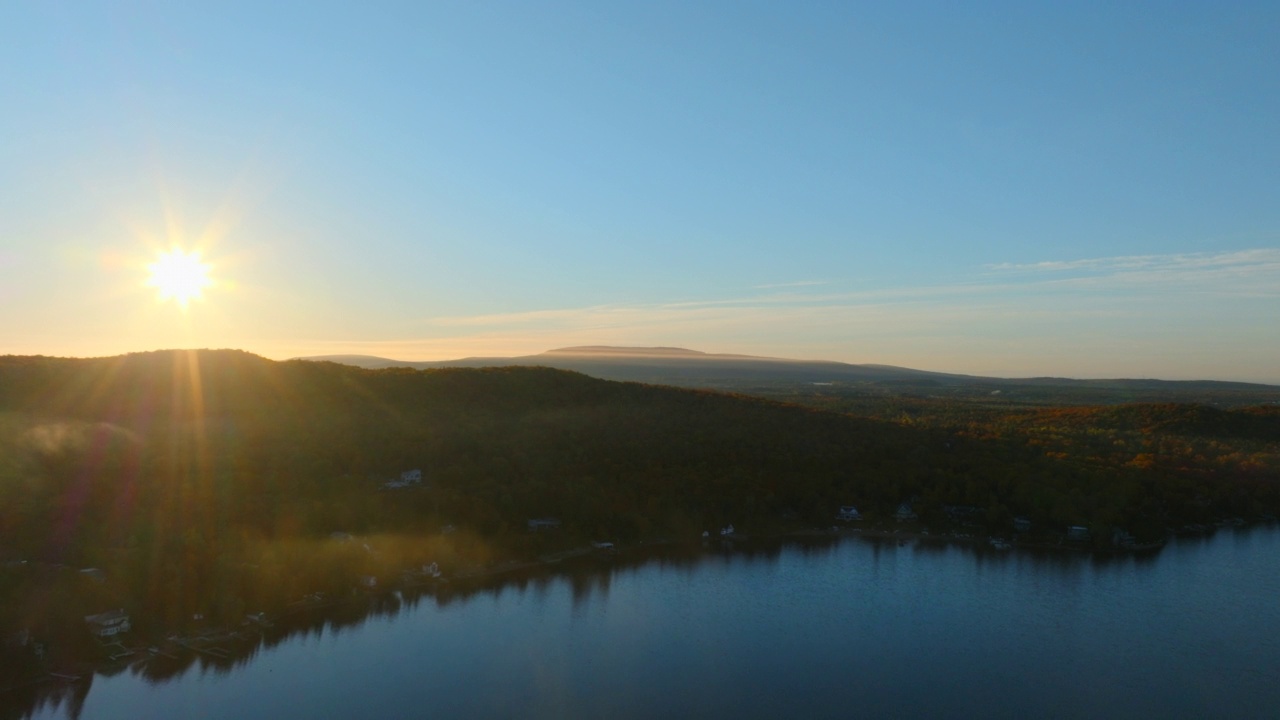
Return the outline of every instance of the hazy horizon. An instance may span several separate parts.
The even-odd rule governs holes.
[[[156,6],[87,1],[76,5],[12,4],[0,8],[0,60],[17,71],[0,87],[5,143],[0,171],[0,354],[102,356],[173,347],[238,348],[273,358],[355,353],[411,361],[531,355],[570,345],[675,346],[706,352],[894,366],[982,376],[1228,380],[1280,384],[1280,146],[1273,137],[1280,120],[1280,8],[1268,3],[1169,3],[1156,8],[1003,3],[902,5],[675,3],[600,6],[592,3],[386,4],[364,9],[329,3]]]
[[[88,359],[112,357],[149,352],[244,351],[278,362],[292,360],[328,360],[340,362],[344,359],[362,358],[403,363],[446,363],[451,361],[504,360],[560,354],[564,351],[595,348],[611,351],[602,354],[609,357],[656,358],[682,357],[686,358],[703,356],[712,361],[726,358],[774,361],[785,363],[831,362],[870,367],[889,367],[965,376],[1012,379],[1060,378],[1074,380],[1134,380],[1238,382],[1270,385],[1280,387],[1280,383],[1263,380],[1231,379],[1204,377],[1172,377],[1104,375],[1092,376],[1076,376],[1047,374],[1003,375],[959,372],[942,368],[930,368],[901,366],[872,362],[864,363],[818,358],[807,358],[707,352],[695,349],[664,346],[643,347],[607,346],[571,346],[521,354],[453,356],[434,358],[397,358],[359,353],[335,353],[273,357],[241,348],[153,348],[100,355],[58,355],[47,353],[34,353],[21,355]],[[655,349],[685,351],[689,354],[657,354],[643,351]],[[567,353],[574,357],[600,357],[601,354],[583,353]],[[630,350],[638,352],[612,352]]]

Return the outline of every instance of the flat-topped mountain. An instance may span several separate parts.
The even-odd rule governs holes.
[[[761,358],[738,354],[710,354],[700,351],[676,347],[631,347],[609,346],[574,346],[549,350],[542,355],[586,356],[591,355],[642,357],[688,357],[705,358],[709,357],[762,359],[773,360],[775,358]]]
[[[924,371],[885,365],[867,365],[828,361],[814,361],[732,354],[717,354],[677,347],[643,347],[579,346],[554,349],[535,355],[508,357],[476,357],[442,361],[409,362],[361,355],[337,355],[300,358],[306,360],[330,361],[370,368],[405,367],[420,369],[451,367],[490,367],[520,365],[544,366],[575,371],[604,379],[693,386],[715,386],[718,381],[752,381],[828,382],[843,381],[887,382],[909,380],[965,380],[970,376]]]

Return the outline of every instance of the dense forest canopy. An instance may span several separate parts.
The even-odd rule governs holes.
[[[830,405],[827,412],[741,396],[603,381],[548,368],[400,369],[368,370],[322,362],[274,362],[239,351],[171,351],[86,360],[31,357],[0,357],[0,420],[3,424],[3,541],[10,551],[70,560],[157,528],[146,512],[169,506],[187,527],[245,525],[265,534],[316,533],[400,523],[414,529],[445,522],[492,534],[521,532],[528,517],[552,513],[585,532],[615,537],[707,527],[719,522],[792,516],[821,521],[839,504],[860,503],[870,512],[888,511],[904,500],[989,506],[1062,524],[1135,522],[1140,512],[1161,521],[1151,503],[1182,513],[1157,487],[1191,484],[1223,514],[1257,512],[1257,506],[1227,501],[1233,494],[1263,502],[1268,490],[1245,482],[1274,476],[1280,407],[1225,410],[1183,404],[1011,409],[899,399],[878,404],[879,413]],[[434,491],[426,508],[396,505],[393,519],[373,500],[354,503],[347,493],[408,468],[422,468]]]

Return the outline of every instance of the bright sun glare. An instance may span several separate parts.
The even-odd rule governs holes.
[[[167,252],[161,254],[156,261],[148,266],[150,274],[147,285],[157,288],[159,301],[164,301],[172,299],[185,308],[192,299],[199,298],[205,288],[210,286],[212,282],[208,275],[209,266],[201,261],[198,251],[188,253],[175,247]]]

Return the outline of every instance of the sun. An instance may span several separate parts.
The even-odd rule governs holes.
[[[198,252],[186,252],[179,248],[175,247],[166,252],[162,253],[154,263],[147,266],[150,273],[147,285],[157,288],[158,298],[161,302],[173,300],[185,309],[191,300],[200,298],[204,289],[212,285],[212,281],[209,277],[209,266],[201,260]]]

